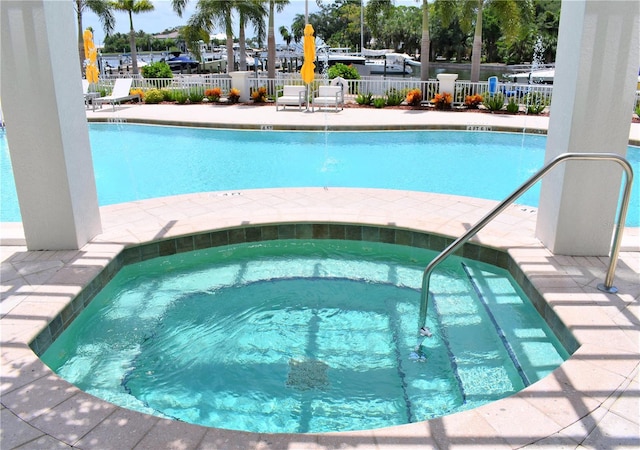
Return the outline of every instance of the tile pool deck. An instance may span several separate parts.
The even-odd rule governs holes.
[[[122,409],[80,391],[59,378],[40,362],[28,345],[71,301],[126,246],[214,230],[278,223],[335,223],[362,224],[457,237],[496,203],[491,201],[445,195],[372,189],[296,188],[204,193],[140,201],[101,207],[103,232],[78,251],[26,251],[19,226],[2,224],[2,285],[0,309],[1,378],[0,448],[32,449],[75,448],[86,449],[399,449],[520,448],[525,447],[614,449],[640,447],[640,387],[638,377],[640,354],[640,229],[626,228],[615,281],[619,294],[604,294],[594,287],[603,280],[609,258],[554,256],[534,238],[536,209],[522,206],[511,206],[477,236],[476,242],[507,251],[581,345],[572,357],[550,375],[514,396],[468,411],[420,423],[366,431],[323,434],[255,434],[207,428],[150,416]],[[306,113],[294,109],[276,112],[274,106],[148,105],[123,105],[112,112],[110,108],[86,112],[89,120],[134,121],[261,128],[266,131],[289,127],[350,128],[436,128],[546,130],[548,118],[540,117],[402,110],[349,109],[336,113]],[[632,125],[630,140],[640,143],[640,125]]]

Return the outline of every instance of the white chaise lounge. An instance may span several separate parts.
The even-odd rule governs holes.
[[[129,78],[127,79],[123,78],[121,79],[116,79],[111,95],[100,97],[93,99],[93,103],[94,102],[101,107],[103,103],[110,103],[115,111],[115,104],[118,103],[137,98],[140,102],[140,98],[139,94],[131,95],[130,92],[133,80]]]
[[[320,109],[323,108],[334,107],[337,112],[339,107],[342,111],[344,102],[343,95],[343,87],[338,85],[339,86],[319,86],[316,97],[315,95],[312,102],[312,111],[314,111],[316,106]]]
[[[307,104],[306,93],[306,86],[302,85],[284,85],[282,90],[278,90],[276,100],[276,110],[278,111],[280,105],[285,110],[287,105],[293,106],[297,105],[301,111],[302,110],[302,106]]]

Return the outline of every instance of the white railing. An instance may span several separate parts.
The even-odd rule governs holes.
[[[423,101],[430,101],[439,90],[439,84],[438,80],[421,81],[415,78],[375,77],[364,77],[359,80],[347,80],[348,90],[346,94],[354,98],[359,94],[371,94],[375,96],[383,96],[394,90],[400,92],[413,89],[420,89],[423,94]],[[126,75],[134,80],[132,86],[143,90],[168,88],[173,90],[182,89],[186,91],[194,89],[204,90],[218,86],[225,93],[231,89],[231,79],[228,74],[200,74],[198,75],[179,75],[169,79],[155,79],[143,78],[139,75]],[[506,103],[513,99],[521,106],[526,106],[533,96],[539,101],[543,101],[545,105],[550,105],[553,89],[553,85],[539,84],[498,83],[497,92],[503,94]],[[294,85],[303,83],[299,73],[277,73],[275,79],[267,78],[264,72],[258,72],[249,79],[249,86],[251,91],[263,86],[267,88],[268,94],[272,98],[283,85]],[[455,82],[455,88],[453,94],[453,106],[459,106],[465,103],[465,96],[477,94],[486,96],[489,90],[488,81],[474,82],[462,80]],[[104,76],[92,90],[109,92],[112,88],[115,79],[123,77],[119,74],[112,76]],[[326,78],[316,78],[314,86],[330,83]],[[640,104],[640,90],[635,92],[634,109]]]

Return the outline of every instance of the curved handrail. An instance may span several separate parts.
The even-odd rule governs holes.
[[[619,155],[611,153],[563,153],[552,160],[532,176],[508,197],[497,205],[464,234],[458,238],[433,259],[424,270],[422,284],[419,324],[419,336],[430,336],[431,332],[426,326],[430,277],[436,266],[464,244],[486,225],[557,165],[569,159],[592,160],[605,160],[614,161],[623,167],[626,173],[626,182],[622,202],[619,213],[611,253],[609,266],[604,283],[598,285],[598,289],[610,293],[616,293],[617,289],[613,285],[613,280],[621,243],[622,232],[626,218],[631,191],[631,187],[633,179],[633,169],[627,160]]]

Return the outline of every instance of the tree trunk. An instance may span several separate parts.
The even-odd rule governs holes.
[[[472,51],[471,71],[470,82],[478,82],[479,80],[480,67],[482,51],[482,8],[483,4],[482,0],[479,0],[474,35]]]
[[[80,68],[81,77],[84,78],[85,74],[84,63],[85,58],[84,41],[83,35],[82,10],[82,0],[76,0],[76,4],[78,35],[78,49]]]
[[[268,35],[268,39],[267,43],[268,49],[268,56],[267,60],[268,70],[268,79],[275,79],[276,52],[275,32],[274,17],[275,10],[275,5],[274,0],[269,0],[269,14]]]
[[[246,71],[247,69],[246,51],[245,34],[245,20],[241,16],[239,26],[239,71]]]
[[[129,10],[130,30],[130,51],[132,63],[132,72],[134,75],[138,75],[137,57],[137,53],[135,41],[135,32],[133,24],[132,16],[132,12]]]
[[[420,52],[421,72],[421,81],[428,81],[429,77],[429,64],[430,42],[429,27],[428,0],[423,0],[422,9],[422,25],[421,48]]]
[[[232,29],[230,23],[228,23],[226,32],[227,36],[226,42],[227,58],[227,73],[235,71],[234,53],[233,48],[233,34]]]

